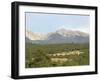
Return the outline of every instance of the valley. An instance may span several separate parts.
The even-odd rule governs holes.
[[[58,67],[63,66],[76,66],[85,65],[89,65],[89,44],[87,43],[82,44],[74,43],[70,43],[54,44],[38,44],[26,43],[26,48],[25,46],[26,51],[25,54],[26,52],[25,61],[25,67],[28,68],[32,68],[47,67],[56,67],[60,66]]]
[[[55,31],[44,34],[36,33],[29,31],[26,32],[26,35],[25,40],[26,38],[25,45],[25,67],[28,68],[32,68],[47,67],[70,66],[74,66],[89,65],[89,34],[84,32],[79,31],[67,30],[63,28],[61,29],[55,30]]]

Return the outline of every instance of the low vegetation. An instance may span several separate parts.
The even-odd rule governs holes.
[[[26,43],[25,52],[26,50],[25,61],[25,67],[28,68],[45,67],[49,67],[64,66],[76,66],[85,65],[89,65],[89,46],[88,42],[87,44],[76,44],[72,43],[68,44],[70,43],[64,44],[36,44]]]

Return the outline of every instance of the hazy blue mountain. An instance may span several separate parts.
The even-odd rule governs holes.
[[[30,42],[31,40],[32,43],[41,44],[48,44],[63,43],[88,43],[89,41],[89,34],[79,31],[75,31],[63,29],[59,29],[59,30],[54,31],[56,32],[51,32],[45,35],[42,34],[42,35],[34,33],[31,32],[31,37],[30,35],[26,35],[26,40]],[[33,39],[35,40],[32,40]]]

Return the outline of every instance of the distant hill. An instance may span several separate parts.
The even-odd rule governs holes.
[[[51,32],[47,34],[43,34],[31,32],[27,31],[26,34],[26,40],[29,40],[27,41],[25,42],[30,42],[38,44],[49,44],[64,43],[88,43],[89,41],[89,34],[84,32],[79,31],[67,30],[63,28],[61,29],[54,31],[56,32]]]

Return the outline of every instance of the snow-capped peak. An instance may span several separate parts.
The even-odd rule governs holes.
[[[80,31],[68,30],[64,28],[62,28],[57,30],[56,29],[56,33],[57,33],[65,37],[68,36],[68,37],[73,36],[88,36],[88,34]]]

